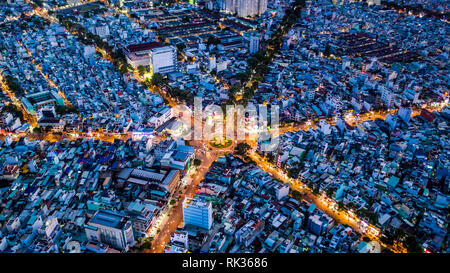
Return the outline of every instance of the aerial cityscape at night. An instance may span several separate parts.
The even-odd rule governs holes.
[[[188,253],[355,253],[449,253],[450,163],[450,24],[450,0],[114,0],[0,0],[0,253]]]

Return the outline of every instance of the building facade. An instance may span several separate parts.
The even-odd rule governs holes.
[[[183,218],[185,225],[191,225],[203,228],[209,230],[211,227],[213,222],[212,211],[212,203],[210,202],[199,199],[187,198],[183,202]]]
[[[176,71],[177,67],[177,56],[176,49],[172,46],[165,46],[163,47],[155,48],[151,50],[149,54],[150,56],[150,70],[152,74],[156,73],[160,73],[164,74]]]
[[[140,44],[130,45],[124,48],[124,54],[128,63],[135,69],[140,66],[150,66],[151,72],[154,73],[168,73],[176,71],[177,65],[177,56],[176,49],[172,46],[166,46],[159,42],[152,42]]]
[[[92,241],[103,243],[115,248],[127,251],[135,242],[132,224],[128,216],[125,216],[116,212],[107,210],[99,209],[85,227],[85,232],[88,239]]]
[[[248,17],[259,16],[265,12],[267,8],[267,0],[226,0],[225,4],[225,8],[227,12],[232,13],[237,13],[238,18],[239,17]]]
[[[249,53],[252,54],[256,53],[259,49],[259,37],[257,36],[251,36],[249,40]]]

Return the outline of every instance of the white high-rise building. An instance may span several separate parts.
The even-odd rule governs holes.
[[[216,61],[216,57],[214,56],[210,56],[209,59],[209,71],[215,70],[217,66]]]
[[[267,0],[259,0],[258,3],[258,15],[260,15],[264,13],[267,9],[267,4],[268,6]]]
[[[246,17],[253,16],[256,12],[257,1],[253,0],[238,0],[237,3],[237,16],[242,17]]]
[[[224,0],[218,0],[216,1],[218,9],[221,10],[221,11],[226,9],[226,2],[228,1]]]
[[[381,99],[388,108],[389,108],[392,102],[393,98],[392,92],[391,92],[386,88],[382,87],[384,88],[381,88]]]
[[[381,5],[381,0],[368,0],[367,2],[369,6],[374,5]]]
[[[212,203],[203,200],[198,198],[192,199],[194,198],[186,198],[183,202],[183,220],[186,225],[192,225],[203,228],[209,230],[211,227],[213,222],[212,211]]]
[[[226,11],[228,11],[230,13],[234,13],[236,12],[237,0],[225,0],[225,7]]]
[[[226,0],[225,7],[226,10],[231,13],[237,13],[237,16],[242,17],[249,17],[258,15],[259,16],[265,12],[267,8],[267,0]]]
[[[150,70],[154,73],[168,73],[176,71],[177,65],[177,56],[176,49],[172,46],[163,46],[165,47],[160,47],[152,49],[149,54],[150,56]]]
[[[256,53],[259,49],[259,37],[257,36],[251,36],[249,40],[249,53],[252,54]]]

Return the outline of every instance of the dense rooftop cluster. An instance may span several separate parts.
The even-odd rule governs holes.
[[[22,96],[26,93],[29,94],[51,90],[55,91],[57,90],[46,81],[40,72],[32,62],[32,61],[25,49],[25,48],[20,45],[19,42],[13,34],[8,34],[8,30],[6,28],[2,30],[2,60],[0,69],[4,71],[4,76],[8,75],[17,79],[20,83],[20,88],[23,90],[15,90],[17,96]]]
[[[17,17],[24,13],[28,13],[32,11],[33,9],[31,6],[25,3],[15,3],[17,2],[5,4],[7,3],[2,2],[0,5],[0,23],[6,22],[12,20],[12,19]]]
[[[419,116],[411,118],[411,112],[404,108],[398,115],[388,115],[385,120],[365,121],[354,127],[339,119],[334,127],[325,122],[321,122],[317,129],[305,131],[289,132],[280,137],[281,149],[269,156],[293,177],[299,178],[313,188],[336,200],[340,206],[347,206],[368,222],[392,233],[394,229],[402,228],[417,236],[420,243],[434,252],[442,251],[441,247],[446,245],[448,217],[447,211],[450,200],[448,193],[450,184],[447,173],[449,162],[449,109],[447,108],[440,112],[431,113],[424,109]]]
[[[82,125],[93,130],[101,127],[106,131],[117,132],[121,133],[130,128],[138,130],[155,126],[148,123],[149,118],[162,111],[165,111],[162,97],[149,91],[132,78],[124,78],[111,62],[98,56],[93,46],[81,44],[76,37],[66,31],[60,25],[51,23],[32,17],[31,24],[33,26],[37,20],[39,27],[33,27],[23,31],[18,24],[10,24],[8,28],[3,28],[5,32],[2,41],[8,54],[2,62],[4,69],[8,69],[10,74],[18,72],[13,76],[21,80],[20,85],[29,94],[54,90],[67,96],[68,101],[76,107],[86,119]],[[131,119],[137,123],[130,124]],[[15,94],[19,97],[24,94]],[[49,88],[50,80],[52,84]],[[42,75],[48,78],[44,79]]]
[[[86,237],[85,231],[96,211],[100,209],[128,217],[132,220],[135,239],[145,234],[150,226],[155,223],[168,204],[168,199],[179,188],[180,174],[192,158],[193,148],[184,145],[184,141],[175,142],[169,139],[152,145],[152,140],[144,137],[139,141],[117,141],[113,143],[89,140],[65,141],[54,143],[43,141],[30,141],[26,137],[15,142],[8,136],[0,145],[0,173],[1,189],[0,193],[2,202],[0,217],[0,251],[17,252],[52,252],[71,251],[68,245],[79,244],[82,252],[107,251],[109,247],[92,241]],[[104,250],[91,250],[95,245]],[[114,251],[114,245],[109,251]]]
[[[80,25],[89,32],[100,37],[102,39],[106,39],[108,44],[118,51],[122,47],[131,44],[139,44],[151,41],[155,39],[155,35],[150,30],[141,28],[138,22],[137,22],[123,14],[118,12],[112,8],[106,6],[99,2],[94,2],[87,5],[80,9],[76,7],[64,11],[59,13],[75,23]]]
[[[404,0],[387,0],[384,2],[395,4],[399,6],[414,7],[418,8],[418,10],[437,12],[439,14],[448,14],[450,10],[449,6],[448,1],[444,0],[417,0],[413,2],[408,1]]]
[[[337,6],[327,0],[311,2],[303,12],[302,17],[286,36],[282,49],[273,61],[263,83],[259,85],[252,102],[258,104],[267,102],[280,105],[283,111],[282,117],[286,121],[297,121],[343,113],[350,110],[360,113],[378,109],[398,107],[404,104],[419,105],[433,101],[443,100],[448,94],[448,87],[446,83],[448,79],[448,23],[428,17],[409,16],[392,10],[382,10],[378,7],[367,7],[362,3],[351,3],[346,1]]]
[[[230,155],[220,158],[214,163],[206,174],[197,191],[196,198],[208,200],[214,204],[214,222],[208,234],[202,235],[206,237],[201,245],[192,243],[188,241],[198,241],[199,231],[193,232],[190,225],[176,232],[187,234],[188,242],[185,247],[180,244],[179,236],[173,236],[170,245],[166,247],[166,252],[184,252],[186,248],[192,252],[235,253],[257,253],[278,252],[282,253],[323,252],[366,252],[379,247],[376,243],[360,242],[360,237],[350,227],[336,224],[334,220],[311,204],[305,201],[300,201],[289,196],[289,186],[272,179],[268,174],[252,164],[246,163]]]
[[[110,253],[136,251],[177,253],[198,252],[247,253],[286,253],[449,252],[448,209],[450,204],[449,155],[449,48],[448,2],[440,0],[388,0],[379,5],[367,4],[374,1],[329,0],[259,0],[257,5],[246,6],[250,1],[126,1],[18,0],[0,4],[0,217],[0,252],[85,252]],[[274,135],[255,125],[249,115],[244,122],[247,132],[262,132],[257,142],[224,139],[220,145],[210,140],[193,140],[191,145],[179,135],[192,130],[176,119],[182,115],[171,108],[180,103],[191,106],[194,96],[203,98],[203,106],[232,104],[280,106],[280,135]],[[273,136],[281,144],[269,152],[262,147],[269,142],[261,136]],[[210,124],[221,116],[204,112],[202,123]]]
[[[203,97],[204,106],[212,103],[219,104],[227,101],[231,95],[227,90],[237,83],[246,81],[249,68],[247,64],[248,58],[263,47],[263,43],[268,40],[277,28],[283,18],[285,9],[289,7],[288,3],[281,2],[272,7],[272,12],[251,20],[220,13],[221,9],[215,6],[200,9],[196,7],[190,7],[180,4],[162,10],[148,9],[140,10],[128,9],[131,13],[131,17],[140,19],[143,24],[154,30],[159,39],[177,47],[181,59],[178,63],[178,72],[168,73],[168,92],[181,101],[191,104],[193,96]],[[250,44],[251,37],[256,37],[257,42],[252,50]]]

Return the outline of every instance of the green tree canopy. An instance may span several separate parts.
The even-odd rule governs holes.
[[[244,142],[240,142],[242,143],[238,143],[235,148],[235,153],[238,155],[243,156],[247,155],[247,153],[251,148],[252,147],[248,144]]]
[[[139,75],[142,77],[143,77],[143,75],[147,72],[147,68],[144,66],[141,65],[137,67]]]
[[[196,160],[195,158],[193,164],[194,162],[194,166],[200,166],[202,162],[201,160],[196,158]]]
[[[160,87],[163,83],[164,82],[163,75],[161,73],[157,72],[158,73],[154,73],[151,79],[151,83],[156,86]]]

